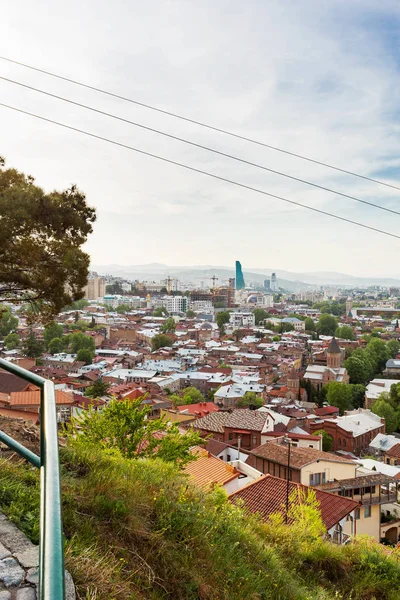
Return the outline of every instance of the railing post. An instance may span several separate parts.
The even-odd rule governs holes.
[[[65,584],[61,496],[56,405],[54,383],[0,358],[0,368],[12,373],[39,387],[41,396],[40,409],[40,532],[39,555],[39,600],[65,600]],[[15,441],[11,440],[9,446],[38,467],[39,458]],[[7,444],[9,436],[2,434],[2,441]]]

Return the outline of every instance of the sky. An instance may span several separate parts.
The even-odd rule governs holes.
[[[400,52],[400,3],[396,0],[201,0],[113,0],[72,0],[63,4],[47,0],[3,2],[0,24],[0,55],[16,60],[294,152],[400,186]],[[163,263],[171,265],[232,265],[238,258],[245,267],[283,269],[300,272],[332,271],[364,276],[400,276],[400,241],[137,153],[0,107],[0,153],[9,165],[34,176],[38,185],[49,191],[77,184],[97,211],[97,223],[85,247],[95,265]],[[0,80],[0,101],[87,131],[331,213],[400,235],[400,217],[152,133]],[[194,125],[0,60],[0,75],[192,141],[389,208],[400,211],[399,190],[390,189]]]

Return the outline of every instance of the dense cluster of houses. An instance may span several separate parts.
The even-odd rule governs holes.
[[[263,324],[256,326],[253,318],[241,319],[242,327],[237,334],[237,314],[222,336],[216,322],[182,315],[176,319],[175,330],[170,333],[170,344],[153,351],[152,342],[162,329],[168,316],[153,316],[149,310],[136,310],[123,314],[108,312],[101,306],[93,303],[82,310],[61,313],[57,320],[69,333],[77,321],[91,325],[82,333],[93,338],[95,347],[93,362],[87,365],[70,353],[44,354],[39,361],[24,357],[19,349],[0,349],[0,356],[53,381],[56,386],[57,419],[62,423],[92,404],[99,410],[113,397],[118,400],[142,398],[143,405],[150,406],[149,418],[163,417],[186,428],[195,428],[205,440],[205,448],[194,448],[197,459],[186,467],[187,474],[199,485],[207,487],[219,484],[225,488],[232,502],[243,501],[245,508],[266,518],[279,511],[290,522],[290,503],[299,502],[308,489],[314,489],[329,536],[335,543],[345,543],[358,534],[369,534],[378,541],[383,537],[393,543],[399,541],[400,519],[393,518],[397,509],[397,486],[400,476],[400,438],[385,434],[385,420],[370,412],[371,401],[387,388],[389,379],[376,379],[367,386],[365,407],[339,415],[336,406],[318,406],[308,398],[307,385],[311,385],[317,390],[331,382],[348,383],[349,377],[343,365],[346,346],[357,343],[322,335],[312,340],[300,325],[278,336]],[[39,422],[39,391],[35,386],[13,375],[0,371],[0,414]],[[197,389],[203,396],[200,402],[177,405],[172,398],[189,387]],[[85,394],[99,380],[109,388],[93,400]],[[394,359],[387,366],[389,376],[400,368],[400,360]],[[28,334],[29,329],[22,319],[17,332],[22,338]],[[330,451],[324,451],[322,430],[331,438]],[[33,332],[40,340],[45,329],[33,327]],[[382,514],[387,514],[388,518],[382,522]]]

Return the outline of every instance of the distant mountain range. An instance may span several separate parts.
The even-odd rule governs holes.
[[[160,263],[151,263],[142,265],[120,265],[116,264],[106,265],[91,265],[91,269],[102,275],[111,275],[131,280],[159,281],[168,277],[175,278],[181,281],[190,282],[194,284],[207,286],[211,284],[211,277],[216,276],[219,284],[225,283],[231,277],[235,277],[235,271],[234,267],[206,265],[198,266],[171,266]],[[386,286],[400,286],[400,278],[376,277],[361,277],[335,272],[309,272],[299,273],[276,269],[243,268],[246,284],[255,284],[262,285],[264,280],[270,278],[272,272],[276,272],[279,287],[289,291],[295,291],[323,285],[344,286],[348,287],[377,285]]]

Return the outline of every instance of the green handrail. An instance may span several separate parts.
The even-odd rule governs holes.
[[[0,368],[18,376],[39,387],[41,391],[40,412],[40,458],[4,433],[0,431],[0,440],[33,464],[40,467],[40,531],[39,554],[39,600],[65,600],[64,559],[62,525],[60,477],[55,393],[54,383],[0,358]]]

